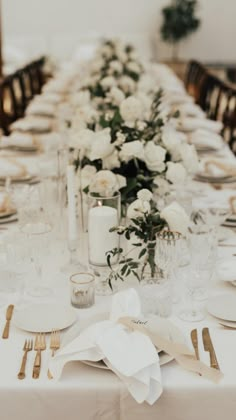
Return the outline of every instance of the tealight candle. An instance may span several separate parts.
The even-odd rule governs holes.
[[[88,221],[89,248],[89,255],[90,263],[94,265],[98,265],[102,266],[106,265],[107,260],[106,253],[114,248],[119,246],[119,238],[116,232],[108,232],[112,227],[117,226],[118,220],[118,213],[117,209],[107,206],[103,206],[101,202],[101,205],[94,207],[89,210]]]

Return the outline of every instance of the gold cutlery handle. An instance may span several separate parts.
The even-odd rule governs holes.
[[[37,350],[37,352],[34,363],[33,370],[33,375],[32,375],[34,379],[38,379],[40,374],[41,364],[41,350]]]
[[[211,367],[216,369],[220,370],[218,362],[216,356],[214,349],[213,351],[210,351],[210,363]]]
[[[18,379],[24,379],[25,377],[25,370],[27,359],[27,353],[29,352],[25,351],[24,356],[23,354],[22,362],[20,370],[18,374]]]
[[[5,326],[2,336],[3,339],[7,339],[9,337],[10,321],[11,320],[7,320]]]

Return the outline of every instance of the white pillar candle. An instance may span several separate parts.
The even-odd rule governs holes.
[[[72,165],[68,165],[67,168],[67,186],[68,208],[68,238],[69,242],[73,242],[77,240],[77,227],[76,212],[76,208],[75,187],[75,179],[74,166]]]
[[[111,250],[114,248],[119,246],[119,238],[116,232],[109,232],[110,228],[117,226],[118,220],[118,211],[112,207],[106,206],[97,206],[89,210],[88,223],[89,249],[89,254],[90,264],[105,266],[107,262],[106,252]]]

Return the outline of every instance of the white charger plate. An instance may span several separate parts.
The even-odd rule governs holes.
[[[236,295],[232,293],[233,294],[228,294],[220,295],[210,298],[207,305],[207,309],[210,314],[215,317],[223,320],[236,322]]]
[[[70,326],[77,320],[77,316],[76,312],[73,308],[68,305],[48,303],[41,304],[33,304],[17,310],[16,306],[13,317],[12,322],[16,327],[24,330],[29,332],[38,333],[40,332],[43,333],[51,332],[53,329],[60,330],[64,329]]]
[[[152,318],[155,319],[156,326],[158,330],[159,333],[163,333],[164,329],[167,337],[172,341],[174,341],[180,343],[185,343],[185,338],[180,330],[173,324],[167,319],[157,317],[153,316]],[[110,370],[110,368],[105,364],[103,360],[99,360],[101,361],[82,361],[82,363],[86,364],[86,365],[100,369]],[[173,357],[169,355],[163,351],[160,351],[159,354],[160,362],[160,366],[162,366],[168,363],[173,360]],[[160,329],[157,327],[160,326]],[[108,318],[103,318],[106,319]]]

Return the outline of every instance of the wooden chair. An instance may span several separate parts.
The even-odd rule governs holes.
[[[203,81],[206,74],[206,70],[204,66],[200,63],[198,61],[192,60],[189,63],[186,74],[185,80],[185,84],[187,92],[194,97],[196,103],[199,103],[199,101],[201,85]]]
[[[14,87],[14,75],[10,75],[2,80],[0,83],[0,127],[5,135],[9,134],[9,127],[19,116],[19,108],[18,99]]]

